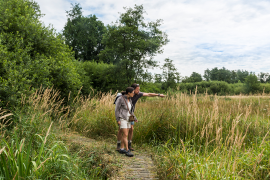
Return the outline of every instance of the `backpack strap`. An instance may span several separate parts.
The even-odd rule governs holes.
[[[124,100],[128,110],[131,116],[132,114],[130,111],[126,101],[124,97],[122,95],[122,97]]]
[[[120,96],[117,96],[114,102],[115,105],[117,100]]]

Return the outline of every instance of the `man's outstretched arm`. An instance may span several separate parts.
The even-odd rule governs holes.
[[[166,96],[162,94],[150,93],[143,93],[143,96],[148,97],[154,97],[159,96],[157,97],[162,97],[162,98]]]

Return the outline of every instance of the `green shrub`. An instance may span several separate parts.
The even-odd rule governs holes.
[[[107,92],[111,90],[116,91],[119,86],[118,82],[117,81],[116,68],[114,65],[110,64],[103,63],[99,63],[92,61],[86,61],[82,63],[81,62],[80,68],[83,69],[84,73],[83,78],[83,86],[82,90],[83,94],[87,95],[92,91],[91,88],[92,86],[94,90],[96,91],[94,92]]]
[[[0,1],[0,84],[0,92],[1,106],[5,106],[8,102],[9,106],[19,105],[21,96],[24,93],[33,92],[41,86],[45,87],[52,87],[61,90],[61,94],[66,97],[71,92],[76,95],[82,84],[79,77],[77,66],[74,59],[74,54],[68,46],[64,44],[60,36],[56,34],[54,29],[50,27],[45,27],[39,19],[41,15],[38,5],[32,1],[24,0],[13,0],[9,1]]]
[[[249,75],[245,78],[244,89],[246,94],[252,93],[253,94],[257,93],[262,92],[261,84],[258,80],[257,76],[255,74],[251,74]]]

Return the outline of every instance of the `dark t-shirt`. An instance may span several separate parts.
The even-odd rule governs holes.
[[[133,106],[133,111],[135,111],[135,105],[139,98],[141,98],[143,96],[143,92],[138,92],[140,93],[136,94],[131,98]]]

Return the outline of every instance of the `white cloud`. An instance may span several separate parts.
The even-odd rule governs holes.
[[[270,67],[270,32],[270,24],[268,23],[270,19],[270,13],[268,10],[270,7],[270,2],[266,0],[249,1],[239,0],[221,0],[217,1],[213,0],[202,1],[198,0],[191,0],[187,1],[183,0],[178,1],[174,0],[148,0],[144,1],[140,0],[135,1],[133,0],[122,1],[118,0],[113,1],[103,0],[96,1],[76,0],[72,2],[80,3],[83,9],[83,15],[96,14],[98,18],[106,24],[116,21],[119,16],[118,12],[124,12],[123,7],[134,7],[134,4],[143,4],[146,12],[145,18],[148,22],[163,18],[164,22],[161,28],[168,34],[170,41],[164,48],[164,53],[155,57],[156,60],[163,62],[164,59],[168,57],[173,60],[182,76],[190,75],[194,71],[202,74],[206,68],[225,67],[228,69],[241,69],[258,72],[262,71],[267,72]],[[70,1],[60,0],[46,0],[48,1],[37,0],[41,7],[42,13],[47,14],[42,19],[47,26],[50,22],[59,31],[63,30],[66,20],[66,16],[65,11],[71,9]],[[153,71],[158,73],[158,70]]]

